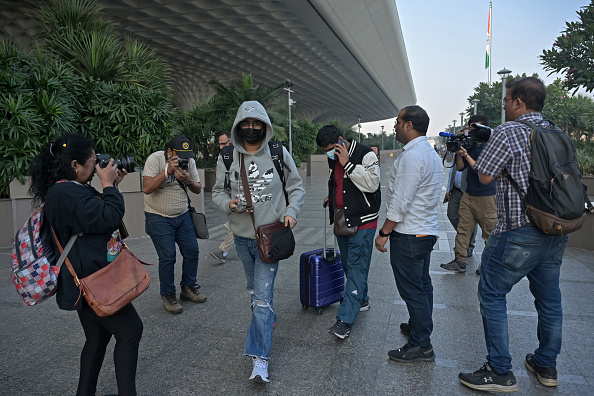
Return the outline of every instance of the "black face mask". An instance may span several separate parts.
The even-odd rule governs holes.
[[[264,131],[265,130],[261,129],[245,128],[247,129],[240,129],[239,134],[242,139],[249,144],[255,144],[263,140],[264,136]]]

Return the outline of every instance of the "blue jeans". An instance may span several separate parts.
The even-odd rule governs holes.
[[[483,322],[487,352],[487,360],[495,372],[502,374],[512,369],[509,347],[508,327],[506,307],[506,296],[515,284],[525,276],[528,278],[538,316],[537,336],[539,340],[539,346],[534,353],[534,361],[539,366],[556,366],[556,357],[560,353],[562,336],[562,318],[561,295],[559,287],[559,278],[562,259],[568,239],[567,235],[562,237],[545,234],[536,227],[529,225],[496,235],[490,236],[483,252],[481,262],[481,276],[478,286],[478,294]]]
[[[352,326],[360,311],[361,304],[369,299],[368,292],[368,276],[374,243],[375,229],[360,229],[355,236],[337,236],[337,241],[340,249],[342,265],[344,270],[346,279],[345,292],[345,296],[338,310],[336,318]]]
[[[193,225],[189,211],[177,217],[170,218],[151,213],[145,212],[145,231],[151,238],[159,259],[159,267],[160,295],[165,296],[175,292],[174,273],[176,258],[176,250],[175,246],[176,242],[183,257],[182,272],[182,279],[179,285],[186,286],[197,287],[197,274],[199,254],[198,245]]]
[[[410,335],[408,342],[412,345],[425,347],[430,344],[430,338],[433,328],[432,316],[433,302],[433,289],[429,272],[430,257],[433,246],[437,240],[437,236],[420,236],[403,234],[393,231],[390,235],[390,259],[398,291],[401,297],[406,304],[409,313]]]
[[[276,315],[274,311],[273,300],[274,281],[278,270],[278,262],[270,264],[261,262],[256,241],[257,240],[235,236],[235,244],[237,253],[243,264],[246,280],[246,287],[251,298],[252,319],[247,333],[243,355],[246,356],[258,357],[267,360],[270,358],[270,351],[272,343],[272,334]]]

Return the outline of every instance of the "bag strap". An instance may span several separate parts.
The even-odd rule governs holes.
[[[80,287],[80,283],[77,275],[70,261],[67,256],[73,245],[78,236],[82,235],[82,233],[78,233],[71,236],[67,244],[64,249],[62,247],[57,237],[53,227],[51,227],[52,233],[55,241],[61,254],[56,265],[59,266],[64,262],[65,262],[70,272],[74,279],[74,281],[77,287]]]
[[[239,153],[240,167],[241,178],[242,180],[242,185],[247,205],[253,208],[253,204],[249,187],[249,184],[245,168],[244,158],[242,153]],[[252,210],[250,213],[254,229],[256,231],[254,212]]]
[[[184,191],[186,194],[188,201],[188,210],[190,211],[193,209],[191,205],[191,201],[188,193],[187,190],[186,186],[180,181],[176,179],[178,183]]]
[[[284,161],[284,153],[282,143],[278,141],[269,141],[268,143],[270,150],[273,163],[281,180],[287,208],[289,204],[288,194],[286,190],[286,180],[284,172],[284,169],[288,169],[290,173],[291,170]]]

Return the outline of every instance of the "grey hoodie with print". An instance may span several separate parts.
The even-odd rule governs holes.
[[[224,183],[227,170],[220,156],[217,163],[216,180],[212,194],[213,202],[219,206],[227,214],[233,234],[240,237],[255,239],[255,230],[249,213],[235,213],[230,210],[229,205],[230,200],[239,198],[245,202],[240,172],[239,153],[243,154],[246,171],[254,208],[255,226],[284,220],[284,216],[290,216],[296,219],[303,204],[305,193],[302,182],[294,162],[288,151],[283,146],[283,159],[288,169],[285,169],[286,186],[289,202],[287,207],[281,180],[273,163],[268,143],[272,139],[273,130],[270,120],[263,106],[258,101],[246,101],[239,108],[231,132],[231,142],[234,147],[233,154],[233,162],[229,170],[229,176],[231,183],[231,193],[225,190]],[[238,135],[237,124],[248,117],[260,120],[265,123],[265,136],[258,151],[252,155],[245,150],[242,138]]]

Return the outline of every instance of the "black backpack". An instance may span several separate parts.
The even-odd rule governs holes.
[[[284,172],[285,169],[291,172],[291,170],[284,161],[283,152],[283,146],[281,142],[269,140],[268,144],[271,154],[272,160],[281,180],[285,197],[286,205],[289,206],[289,202],[288,195],[286,191],[286,180]],[[230,168],[233,161],[233,155],[234,149],[233,145],[229,145],[222,148],[221,155],[226,169],[224,185],[225,190],[231,191],[230,178]]]
[[[537,124],[527,121],[517,121],[532,128],[530,139],[531,145],[531,168],[529,176],[529,185],[526,193],[520,189],[518,185],[508,174],[506,175],[522,200],[527,214],[532,222],[545,233],[556,235],[568,234],[581,228],[586,214],[586,205],[593,214],[594,210],[587,194],[586,188],[581,181],[582,176],[579,168],[575,146],[569,137],[562,130],[551,123],[550,127],[542,127],[542,121]],[[509,225],[509,202],[506,198],[506,209]]]

